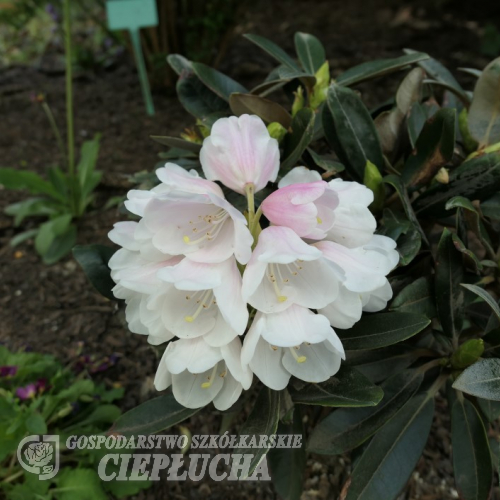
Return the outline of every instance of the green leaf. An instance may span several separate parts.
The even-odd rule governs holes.
[[[77,229],[74,224],[70,224],[64,233],[57,235],[52,242],[49,248],[42,257],[45,264],[50,265],[55,263],[70,253],[76,242],[77,236]],[[39,231],[35,240],[35,244],[40,233]]]
[[[363,182],[366,165],[368,161],[372,162],[379,170],[384,164],[381,147],[375,126],[368,110],[355,92],[339,85],[333,84],[328,89],[326,105],[322,114],[324,131],[327,140],[350,174],[358,180]]]
[[[469,101],[468,96],[454,77],[451,72],[435,59],[428,57],[418,62],[419,66],[423,68],[430,77],[437,81],[454,90],[465,102]],[[419,53],[411,49],[404,49],[404,52],[409,55],[415,55]]]
[[[464,293],[460,285],[464,277],[464,272],[461,254],[457,251],[453,242],[452,234],[449,230],[445,228],[440,239],[437,253],[435,281],[435,295],[438,317],[441,323],[444,334],[453,338],[458,338],[462,330],[464,310]]]
[[[46,264],[52,264],[56,262],[70,251],[76,240],[76,227],[71,224],[72,214],[65,214],[54,218],[46,222],[41,225],[35,239],[35,247],[37,251],[42,257]]]
[[[218,71],[204,64],[192,62],[191,65],[194,72],[203,83],[207,87],[221,98],[229,102],[229,99],[232,93],[236,92],[241,93],[248,93],[248,90],[243,86],[229,77]]]
[[[312,159],[316,165],[327,172],[332,173],[330,174],[335,175],[345,170],[345,167],[339,162],[320,155],[314,152],[311,148],[307,148],[308,153],[310,154]]]
[[[500,418],[500,401],[494,401],[477,398],[477,402],[481,410],[487,418],[489,422],[493,422]]]
[[[500,401],[500,360],[495,358],[483,359],[472,365],[462,372],[453,384],[453,388],[483,399],[496,401]]]
[[[119,407],[115,405],[111,404],[101,404],[94,409],[87,417],[80,421],[76,425],[80,427],[91,425],[111,424],[117,420],[121,416],[121,411]]]
[[[256,95],[235,93],[231,95],[229,102],[232,111],[236,116],[240,116],[243,114],[254,114],[258,116],[267,123],[277,122],[287,129],[292,125],[292,118],[288,111],[279,104]]]
[[[191,62],[183,56],[178,54],[171,54],[167,56],[167,61],[171,68],[180,76],[183,71],[191,71],[192,69]]]
[[[85,141],[82,146],[81,151],[80,160],[77,166],[77,171],[82,194],[85,198],[95,187],[93,180],[93,175],[97,161],[100,145],[100,134],[96,134],[93,140]]]
[[[391,59],[382,59],[363,63],[348,70],[340,75],[336,80],[338,84],[345,86],[349,86],[363,82],[370,79],[386,75],[405,68],[412,64],[416,63],[429,58],[428,54],[415,52],[411,54],[406,55]]]
[[[179,100],[185,109],[191,114],[197,118],[202,119],[206,119],[213,115],[220,117],[229,114],[229,107],[226,101],[222,99],[216,94],[206,87],[193,72],[186,71],[181,73],[179,80],[177,82],[176,87]]]
[[[368,439],[389,421],[406,403],[418,389],[423,379],[423,375],[413,371],[409,370],[388,378],[382,386],[384,394],[383,398],[377,406],[372,408],[357,408],[339,409],[330,414],[314,428],[308,443],[308,451],[321,454],[330,455],[342,454],[359,446]]]
[[[109,432],[113,434],[118,434],[127,436],[143,434],[154,434],[167,429],[187,419],[199,411],[200,408],[193,409],[185,408],[177,402],[172,394],[167,394],[148,401],[123,414],[114,424]]]
[[[353,350],[374,349],[394,344],[407,339],[415,335],[424,329],[430,324],[430,320],[424,316],[412,313],[403,313],[394,312],[390,313],[364,314],[361,320],[350,329],[346,330],[342,330],[338,329],[337,332],[342,341],[343,345],[346,350]]]
[[[455,196],[461,196],[473,200],[485,200],[497,193],[500,189],[500,156],[497,152],[479,156],[465,162],[459,167],[453,170],[450,175],[450,180],[448,184],[439,184],[428,189],[414,201],[413,205],[416,213],[420,216],[447,217],[447,212],[445,206],[449,199]]]
[[[417,187],[428,184],[442,167],[450,161],[453,155],[455,144],[455,134],[456,110],[447,108],[443,108],[430,118],[426,123],[422,131],[417,140],[415,148],[416,154],[410,155],[404,166],[402,173],[402,178],[406,185]]]
[[[286,52],[273,42],[261,36],[256,35],[252,34],[245,34],[244,37],[261,48],[279,62],[287,67],[292,70],[300,72],[300,68],[297,64]]]
[[[110,275],[110,270],[108,266],[109,260],[115,251],[113,248],[101,245],[88,245],[84,246],[78,245],[73,250],[74,257],[82,268],[89,281],[100,294],[111,300],[116,300],[111,290],[114,288],[115,284]]]
[[[481,298],[489,305],[493,312],[497,317],[500,321],[500,308],[498,304],[488,292],[481,288],[475,285],[466,284],[462,283],[461,286],[465,288],[475,294]]]
[[[419,356],[418,351],[401,343],[384,348],[373,350],[348,351],[345,363],[346,366],[351,366],[365,376],[374,383],[382,382],[391,376],[399,373],[409,367]]]
[[[280,392],[272,390],[266,387],[262,387],[255,403],[254,407],[246,421],[240,429],[240,436],[248,436],[247,443],[254,439],[259,442],[261,436],[270,436],[276,433],[278,426],[280,411]],[[264,456],[268,453],[269,448],[259,448],[249,447],[249,448],[238,450],[238,453],[253,455],[248,472],[249,477],[251,475]],[[239,480],[246,479],[239,474]]]
[[[473,97],[468,116],[468,122],[469,130],[472,136],[479,144],[479,149],[500,142],[500,56],[488,64],[477,81],[474,91]]]
[[[107,500],[108,498],[101,485],[102,484],[97,472],[91,469],[79,468],[73,468],[65,467],[58,475],[56,479],[57,483],[57,489],[55,493],[56,500]]]
[[[47,434],[47,425],[42,415],[38,412],[34,412],[29,415],[26,420],[25,423],[27,431],[31,434]]]
[[[494,220],[500,220],[500,193],[498,193],[480,204],[481,211],[484,216],[490,218]]]
[[[411,108],[409,114],[407,118],[407,125],[408,133],[410,141],[412,148],[415,148],[418,138],[422,130],[427,119],[427,115],[426,106],[419,102],[415,102]]]
[[[492,467],[489,444],[482,420],[473,404],[465,398],[455,400],[451,414],[452,434],[453,464],[455,480],[461,496],[464,500],[489,500],[492,484]]]
[[[198,143],[187,141],[183,139],[175,137],[163,136],[150,136],[151,139],[163,145],[168,146],[172,148],[176,148],[198,154],[200,152],[202,145]]]
[[[285,173],[295,166],[298,161],[313,138],[315,115],[313,111],[308,108],[303,108],[297,112],[292,121],[291,127],[292,131],[284,138],[284,153],[280,168],[281,173]]]
[[[303,437],[301,448],[284,449],[276,448],[271,449],[268,455],[268,459],[273,485],[280,498],[284,500],[300,500],[303,490],[303,484],[306,461],[305,441]],[[289,425],[280,424],[278,428],[278,434],[286,434],[305,435],[301,412],[299,407],[293,408],[293,423]]]
[[[293,386],[289,386],[289,391],[294,403],[301,404],[316,405],[334,407],[353,407],[374,406],[378,404],[383,396],[383,392],[381,388],[373,384],[363,375],[353,368],[343,366],[338,373],[323,383],[315,384],[308,384],[299,390],[293,388]]]
[[[18,227],[26,217],[33,216],[48,216],[55,215],[59,208],[56,203],[46,198],[31,198],[9,205],[4,210],[7,215],[15,217],[13,226]]]
[[[314,75],[323,64],[326,59],[325,49],[319,40],[314,36],[306,33],[298,32],[295,35],[294,39],[296,51],[300,61],[303,67],[309,74]]]
[[[421,277],[416,280],[404,288],[393,300],[389,309],[398,312],[409,312],[423,315],[430,319],[434,318],[436,315],[436,310],[434,302],[433,285],[431,279],[428,277]]]
[[[0,168],[0,185],[3,185],[7,189],[25,189],[29,191],[33,194],[44,194],[64,203],[66,199],[61,196],[51,183],[47,182],[34,172],[28,171],[21,171],[11,168]]]
[[[422,453],[430,431],[434,410],[434,400],[429,398],[427,394],[421,394],[414,397],[375,435],[355,465],[347,495],[345,500],[395,500],[409,478]]]
[[[17,246],[25,241],[34,237],[38,234],[39,229],[35,229],[29,230],[19,233],[11,239],[10,244],[13,247]]]

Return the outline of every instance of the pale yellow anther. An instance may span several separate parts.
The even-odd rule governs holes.
[[[185,316],[185,318],[184,318],[186,322],[191,323],[193,322],[195,318],[192,316]]]
[[[205,389],[209,388],[212,384],[211,382],[205,382],[201,384],[201,388]]]
[[[292,355],[298,364],[299,363],[304,363],[307,359],[307,357],[305,356],[297,356],[299,355],[295,352],[301,347],[297,346],[293,348],[291,346],[289,349]]]
[[[279,297],[278,295],[278,301],[281,303],[285,302],[287,300],[287,296],[280,295]]]
[[[317,217],[317,222],[318,224],[322,224],[323,221],[322,220],[320,217]]]
[[[191,243],[190,242],[190,240],[189,236],[185,235],[183,238],[183,241],[187,244]]]

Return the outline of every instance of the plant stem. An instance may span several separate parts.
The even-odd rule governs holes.
[[[55,137],[62,156],[64,161],[67,162],[66,152],[62,138],[58,127],[52,112],[49,105],[45,101],[42,103],[42,107],[47,117]]]
[[[251,232],[252,231],[254,218],[255,214],[255,203],[254,199],[255,187],[253,183],[248,183],[250,184],[246,184],[245,189],[248,205],[248,226]]]
[[[67,129],[68,174],[69,176],[74,208],[76,211],[78,208],[78,202],[77,198],[75,174],[74,134],[73,112],[72,71],[71,27],[70,6],[70,0],[63,0],[64,22],[65,56],[66,90],[66,107]]]

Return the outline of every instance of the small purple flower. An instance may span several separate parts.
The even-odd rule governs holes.
[[[17,388],[15,392],[16,396],[23,401],[29,399],[34,398],[35,394],[36,396],[37,389],[35,384],[29,384],[26,386]]]
[[[50,3],[46,5],[45,10],[50,16],[54,22],[58,22],[59,20],[59,14],[57,10],[53,4]]]
[[[38,379],[35,385],[36,389],[38,393],[42,393],[49,389],[51,387],[47,384],[47,380],[43,378],[39,379]]]
[[[15,376],[17,372],[18,368],[17,366],[10,366],[6,365],[8,366],[0,366],[0,377],[9,378]]]

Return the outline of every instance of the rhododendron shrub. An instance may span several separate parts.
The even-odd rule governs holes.
[[[436,399],[447,397],[452,421],[453,462],[459,493],[466,500],[488,500],[492,489],[493,465],[485,426],[500,416],[499,306],[500,132],[500,60],[493,61],[478,77],[474,92],[464,90],[450,72],[426,54],[410,51],[394,59],[369,62],[331,76],[323,47],[317,38],[300,32],[295,37],[297,59],[290,56],[269,40],[250,34],[247,38],[280,62],[264,83],[250,90],[220,72],[173,54],[168,62],[179,75],[177,89],[180,101],[197,121],[179,137],[153,137],[170,148],[150,176],[141,174],[138,188],[129,191],[125,205],[134,218],[116,223],[108,236],[119,248],[113,252],[97,246],[75,248],[75,254],[100,292],[121,301],[128,327],[160,351],[154,383],[161,399],[144,403],[140,415],[171,426],[205,407],[238,412],[256,391],[261,391],[240,433],[268,435],[301,427],[304,413],[311,423],[302,448],[269,455],[275,488],[283,498],[300,498],[302,469],[294,470],[293,484],[278,472],[304,462],[305,448],[318,454],[337,455],[362,447],[344,490],[346,500],[395,500],[408,480],[427,442]],[[391,103],[368,111],[355,85],[400,70],[405,72]],[[143,429],[134,410],[116,422],[113,431]],[[267,452],[267,448],[254,455],[252,471]],[[332,409],[321,413],[311,412],[309,404]]]

